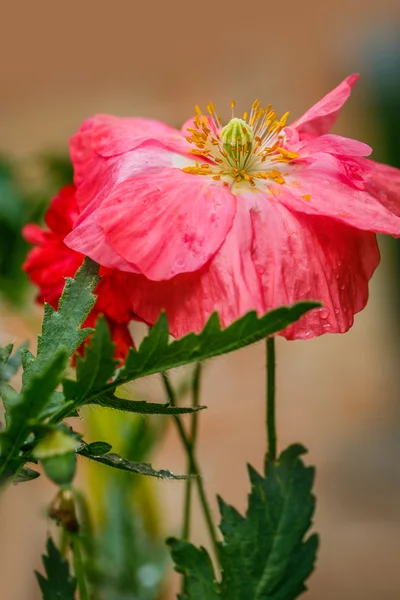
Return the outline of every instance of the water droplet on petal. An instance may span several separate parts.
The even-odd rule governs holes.
[[[329,311],[327,309],[323,308],[319,310],[320,318],[326,320],[327,319],[329,315]]]

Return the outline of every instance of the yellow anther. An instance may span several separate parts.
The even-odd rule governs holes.
[[[280,153],[283,157],[290,160],[293,159],[298,158],[299,155],[296,153],[288,151],[278,146],[276,149],[276,151]]]
[[[287,112],[281,117],[280,122],[282,127],[284,127],[286,124],[289,114],[289,112]]]
[[[232,118],[224,128],[214,105],[211,101],[206,105],[206,112],[202,114],[200,107],[196,104],[194,121],[185,139],[191,145],[190,152],[199,159],[207,159],[207,163],[193,165],[182,169],[187,173],[210,176],[217,181],[222,178],[225,185],[234,182],[256,186],[256,179],[269,181],[265,187],[269,190],[271,183],[280,185],[285,183],[285,178],[291,171],[290,163],[299,156],[296,153],[286,149],[285,137],[281,132],[287,123],[288,113],[279,118],[269,104],[263,109],[258,99],[253,101],[251,113],[244,112],[242,120],[233,116],[236,101],[231,100]],[[305,194],[302,198],[308,202],[312,196]],[[285,174],[281,170],[281,164],[284,164]],[[277,186],[271,186],[275,194]],[[288,185],[293,185],[292,180]]]

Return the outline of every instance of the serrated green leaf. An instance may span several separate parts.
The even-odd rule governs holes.
[[[159,414],[172,415],[191,413],[206,407],[174,407],[157,403],[151,403],[143,401],[132,401],[116,397],[111,389],[115,388],[115,384],[109,384],[110,379],[114,377],[118,362],[114,358],[114,348],[108,327],[104,319],[100,318],[97,322],[95,332],[86,350],[84,358],[77,357],[77,365],[76,380],[64,379],[63,386],[65,398],[70,400],[74,408],[78,408],[83,404],[93,404],[126,412],[157,415]],[[66,409],[64,416],[70,415]]]
[[[42,594],[42,600],[75,600],[76,580],[70,573],[69,564],[63,557],[51,538],[48,538],[47,545],[47,555],[43,555],[42,558],[46,574],[46,577],[36,571],[35,572]]]
[[[43,368],[41,372],[33,373],[27,385],[23,387],[18,400],[14,399],[13,404],[9,407],[7,429],[0,433],[0,481],[6,479],[11,476],[15,464],[14,460],[18,458],[20,449],[35,425],[36,419],[48,402],[60,380],[68,359],[65,350],[61,348]]]
[[[9,381],[12,377],[18,370],[21,364],[21,352],[26,346],[25,344],[22,346],[12,355],[13,344],[9,344],[5,347],[0,347],[0,385]]]
[[[273,310],[258,319],[255,311],[250,312],[226,328],[221,330],[218,314],[213,313],[200,334],[191,333],[178,340],[168,343],[168,324],[166,316],[163,312],[157,321],[143,341],[138,350],[131,349],[125,363],[116,380],[119,385],[145,376],[174,368],[193,362],[200,362],[206,359],[233,351],[253,343],[284,329],[297,320],[311,309],[319,307],[320,303],[310,302],[301,302],[288,307],[283,307]]]
[[[75,403],[82,403],[88,393],[95,394],[105,386],[112,377],[119,362],[114,359],[114,347],[108,327],[104,318],[101,317],[97,320],[95,332],[90,342],[86,348],[84,357],[77,356],[76,369],[76,381],[65,380],[63,386],[64,392],[66,399],[73,399]]]
[[[33,373],[40,372],[43,367],[61,347],[65,348],[67,355],[71,356],[86,338],[92,330],[88,329],[81,329],[81,325],[94,305],[96,299],[92,292],[98,282],[98,264],[85,257],[83,265],[77,272],[74,279],[66,278],[66,283],[56,312],[50,305],[45,304],[42,332],[38,337],[38,347],[36,359],[28,350],[22,351],[22,361],[24,369],[23,378],[23,384],[26,384]]]
[[[318,544],[318,537],[314,534],[306,537],[311,526],[315,505],[315,499],[312,493],[314,469],[305,466],[300,457],[306,450],[300,445],[294,445],[282,453],[278,461],[268,461],[266,469],[266,477],[261,476],[249,466],[251,485],[248,509],[245,517],[219,499],[220,510],[222,518],[220,528],[225,540],[219,544],[219,557],[222,568],[222,578],[218,585],[208,557],[204,556],[205,551],[194,548],[190,543],[174,539],[168,540],[177,570],[185,575],[185,593],[182,600],[202,600],[214,597],[225,600],[294,600],[306,589],[305,581],[313,570]]]
[[[5,388],[7,415],[7,429],[0,434],[0,483],[10,479],[29,457],[24,448],[28,435],[50,415],[61,414],[66,408],[69,415],[73,414],[74,408],[60,393],[55,391],[62,378],[68,360],[92,330],[86,329],[81,330],[81,326],[94,304],[96,298],[92,293],[98,281],[98,265],[89,259],[85,259],[83,265],[77,272],[74,279],[67,278],[65,287],[59,303],[58,312],[46,304],[42,332],[38,338],[38,349],[36,358],[28,349],[23,349],[20,354],[23,367],[22,388],[18,398],[11,388]]]
[[[189,595],[179,595],[178,598],[184,600],[188,599],[205,600],[218,600],[221,598],[219,590],[219,586],[215,579],[213,566],[210,558],[205,548],[197,548],[189,542],[171,538],[167,540],[167,544],[171,546],[173,558],[176,564],[175,570],[183,575],[185,579],[186,591]],[[246,598],[250,600],[251,595]],[[234,600],[233,596],[230,600]]]
[[[187,475],[176,475],[167,470],[157,470],[153,469],[152,465],[148,463],[140,463],[132,462],[119,456],[118,454],[109,452],[101,455],[94,455],[89,451],[87,451],[87,444],[84,443],[77,451],[78,454],[95,461],[108,466],[125,471],[151,476],[157,478],[175,480],[187,479],[191,477]]]

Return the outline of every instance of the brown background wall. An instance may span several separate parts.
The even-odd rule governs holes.
[[[0,42],[0,150],[23,157],[48,148],[65,149],[67,140],[85,116],[98,112],[156,117],[177,126],[192,114],[192,106],[213,100],[226,115],[232,96],[243,109],[257,96],[273,104],[280,113],[290,109],[294,118],[353,70],[360,70],[367,81],[362,42],[365,31],[385,32],[389,25],[400,24],[399,1],[326,0],[322,2],[283,3],[224,1],[211,3],[175,2],[53,2],[43,0],[33,3],[15,1],[3,6]],[[398,600],[400,596],[400,572],[398,564],[400,549],[399,469],[400,437],[398,367],[399,351],[386,310],[385,283],[394,275],[388,257],[371,285],[371,302],[349,334],[306,342],[278,343],[279,377],[279,423],[281,447],[293,441],[301,441],[310,448],[309,460],[317,464],[319,504],[315,523],[323,538],[318,570],[311,582],[307,600]],[[201,418],[200,454],[209,491],[216,492],[243,509],[247,492],[245,461],[260,467],[264,448],[263,413],[263,349],[260,345],[208,364],[203,400],[210,408]],[[41,512],[54,491],[42,480],[12,489],[0,499],[0,600],[33,600],[39,597],[32,574],[44,545],[46,526]],[[356,90],[338,129],[370,142],[379,134],[364,111],[363,85]],[[32,334],[33,326],[3,307],[0,323],[0,341],[21,341]],[[184,459],[172,431],[153,463],[178,471],[184,469]],[[178,524],[181,484],[157,484],[171,515],[170,531]],[[199,519],[195,540],[207,540]]]

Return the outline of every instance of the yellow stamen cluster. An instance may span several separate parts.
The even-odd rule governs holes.
[[[231,102],[232,118],[226,126],[222,128],[222,121],[211,101],[207,106],[208,116],[203,115],[199,107],[195,106],[194,128],[188,128],[189,135],[185,138],[192,146],[190,152],[208,162],[198,162],[183,169],[187,173],[212,176],[216,180],[222,179],[226,183],[230,180],[237,183],[246,182],[252,186],[256,186],[256,180],[270,180],[281,185],[286,182],[278,166],[279,163],[289,163],[299,156],[295,153],[284,149],[284,136],[281,132],[286,125],[288,113],[279,118],[269,105],[262,109],[259,100],[254,100],[250,113],[245,112],[241,118],[235,118],[233,114],[236,102]]]

